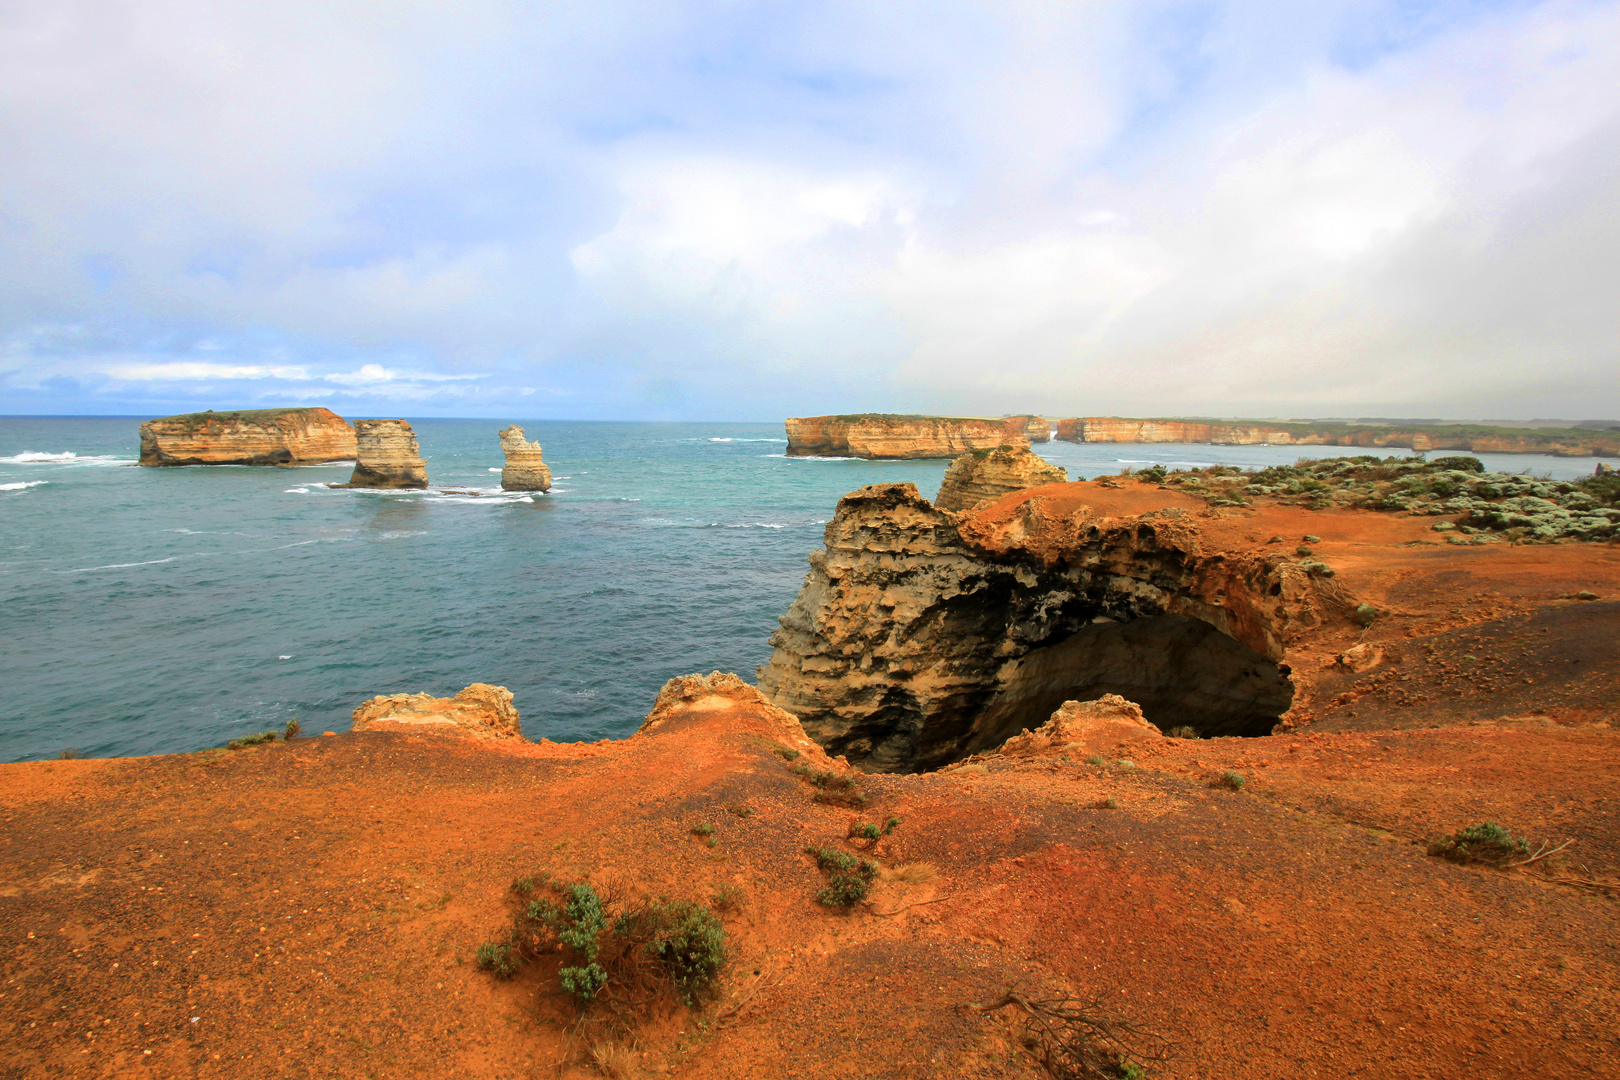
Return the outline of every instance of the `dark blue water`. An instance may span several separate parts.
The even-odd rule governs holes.
[[[322,485],[348,479],[349,467],[144,469],[135,467],[138,419],[0,417],[0,761],[48,758],[71,746],[95,757],[193,750],[299,718],[308,730],[346,730],[353,707],[374,694],[423,691],[446,696],[477,680],[511,688],[530,738],[594,739],[633,732],[665,679],[720,668],[748,677],[769,655],[768,637],[795,594],[839,495],[867,483],[908,480],[932,497],[947,463],[785,459],[780,425],[522,422],[556,474],[551,495],[516,496],[498,491],[500,421],[414,420],[433,488],[426,492],[333,491]],[[1297,448],[1053,444],[1037,448],[1076,477],[1118,471],[1124,462],[1268,464],[1295,460]],[[1589,461],[1493,457],[1488,467],[1585,474]]]

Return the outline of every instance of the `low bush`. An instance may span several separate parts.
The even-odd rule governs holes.
[[[268,730],[257,734],[243,736],[230,740],[227,744],[227,749],[235,750],[275,741],[281,736],[274,730]]]
[[[476,954],[479,966],[501,978],[510,978],[522,963],[555,954],[560,946],[568,961],[557,970],[558,986],[583,1007],[599,1004],[614,1010],[645,1007],[661,991],[670,993],[694,1007],[717,979],[727,957],[724,926],[711,909],[699,903],[661,899],[618,908],[586,883],[561,884],[541,875],[518,878],[511,887],[521,903],[507,938],[481,945]],[[541,889],[552,894],[522,901]]]
[[[870,859],[860,858],[831,846],[807,847],[806,852],[815,858],[818,869],[829,873],[828,885],[817,893],[817,900],[825,906],[846,909],[864,900],[868,894],[870,881],[879,873],[880,867]]]
[[[1355,619],[1364,627],[1371,627],[1381,613],[1371,604],[1363,602],[1356,607],[1354,613]]]
[[[1189,725],[1181,725],[1170,729],[1165,732],[1166,736],[1171,738],[1195,740],[1202,737],[1197,729]]]
[[[1463,863],[1476,861],[1497,864],[1530,855],[1527,840],[1516,837],[1495,822],[1487,821],[1471,825],[1454,833],[1451,837],[1431,843],[1428,848],[1429,854],[1442,857],[1455,862]]]
[[[840,774],[827,770],[818,770],[807,764],[801,764],[792,770],[795,775],[818,789],[813,801],[830,805],[840,805],[856,808],[864,807],[867,801],[865,795],[860,791],[858,774],[846,773]]]
[[[301,733],[303,729],[301,722],[295,718],[287,721],[282,734],[283,741],[290,741]]]
[[[1212,779],[1210,783],[1212,787],[1223,788],[1236,792],[1242,790],[1246,783],[1246,778],[1240,774],[1233,771],[1227,770]]]

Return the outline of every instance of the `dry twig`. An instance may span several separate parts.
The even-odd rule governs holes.
[[[1573,838],[1550,850],[1546,850],[1547,842],[1543,842],[1539,851],[1530,858],[1519,862],[1507,864],[1506,869],[1526,866],[1557,853],[1568,847],[1573,843]]]
[[[1121,1077],[1128,1062],[1163,1062],[1171,1056],[1166,1038],[1106,1012],[1097,1001],[1083,1002],[1068,998],[1034,1000],[1010,991],[991,1003],[965,1006],[975,1012],[993,1012],[1013,1006],[1025,1014],[1024,1045],[1055,1080],[1097,1080]]]

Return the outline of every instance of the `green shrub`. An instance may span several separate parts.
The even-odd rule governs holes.
[[[1099,755],[1094,754],[1087,756],[1085,760],[1087,764],[1095,766],[1100,766],[1105,764],[1105,759]]]
[[[896,816],[891,816],[886,821],[882,830],[885,835],[892,833],[897,826],[901,824],[901,820]]]
[[[227,744],[227,749],[235,750],[275,741],[280,736],[275,730],[268,730],[257,734],[243,736],[230,740]]]
[[[711,835],[715,832],[715,828],[712,824],[706,823],[698,823],[691,827],[690,832],[695,835],[703,837],[707,837]]]
[[[1355,619],[1364,627],[1371,627],[1381,613],[1371,604],[1363,602],[1358,604],[1354,612]]]
[[[867,879],[858,874],[837,872],[831,875],[828,885],[817,892],[817,901],[826,906],[846,909],[866,899],[869,889],[869,884]]]
[[[879,865],[868,859],[860,858],[831,846],[807,847],[806,852],[815,858],[818,869],[830,873],[828,885],[817,893],[817,900],[826,906],[846,909],[866,898],[870,881],[877,875]]]
[[[661,917],[668,922],[668,929],[648,942],[647,951],[662,960],[677,991],[688,1006],[695,1005],[698,994],[713,982],[726,959],[725,932],[723,924],[709,909],[693,904],[671,906],[661,911]]]
[[[1454,833],[1451,837],[1429,844],[1428,853],[1461,863],[1476,861],[1498,863],[1528,855],[1529,847],[1526,840],[1516,837],[1495,822],[1487,821],[1471,825]]]
[[[283,741],[289,741],[301,733],[303,727],[301,723],[297,718],[287,720],[284,728],[282,736]]]
[[[1246,777],[1233,771],[1227,770],[1211,781],[1211,786],[1229,789],[1235,792],[1242,790],[1246,783]]]
[[[489,942],[479,946],[475,952],[475,958],[479,967],[494,974],[498,978],[504,980],[512,978],[518,972],[520,960],[513,946],[506,942]]]

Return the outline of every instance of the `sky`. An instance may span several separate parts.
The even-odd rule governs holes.
[[[152,415],[191,410],[322,404],[346,415],[745,421],[834,412],[1285,417],[1612,418],[1620,403],[1620,2],[1145,2],[573,3],[140,0],[7,0],[0,16],[0,413]]]

